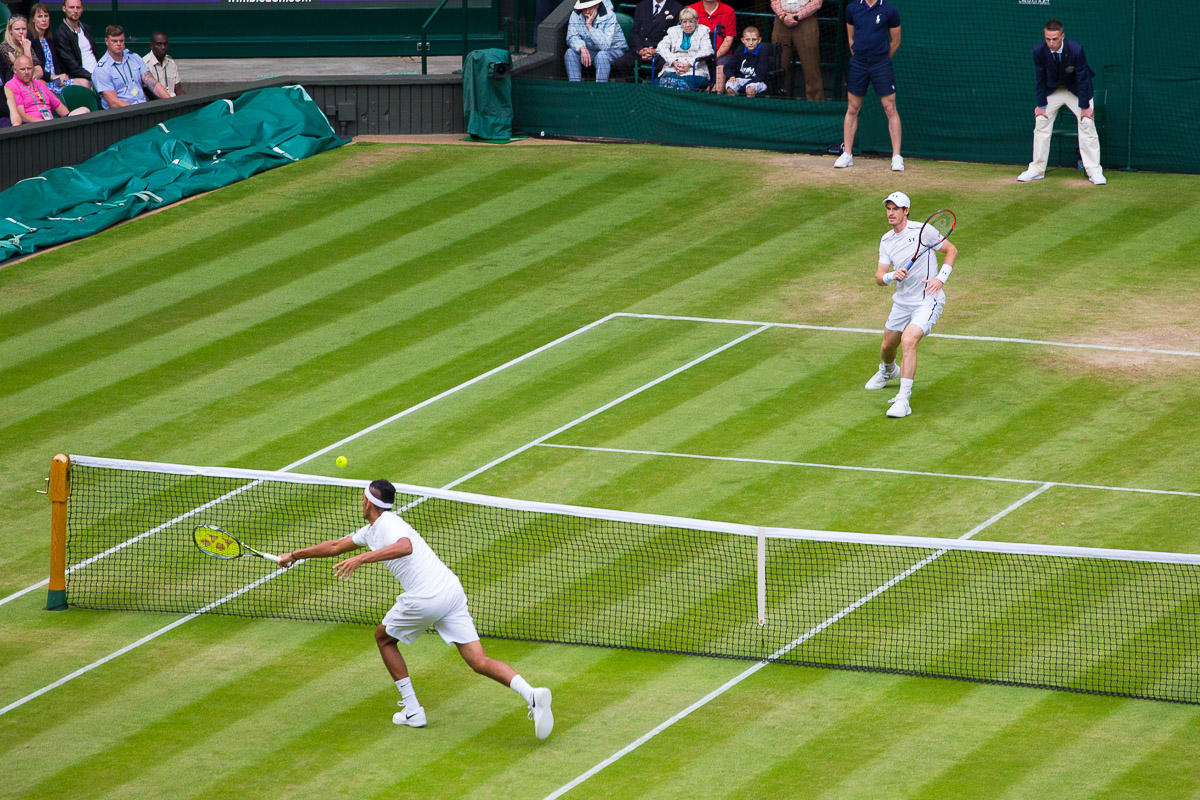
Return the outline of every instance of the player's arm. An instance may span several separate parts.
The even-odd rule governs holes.
[[[944,286],[950,275],[957,257],[958,250],[949,240],[945,240],[937,249],[945,255],[942,266],[936,278],[923,281],[926,286],[926,294],[931,296],[937,294]]]
[[[900,281],[907,277],[908,271],[903,268],[898,269],[894,271],[890,271],[892,264],[885,262],[879,262],[875,279],[877,285],[884,286],[890,285],[896,281]]]
[[[392,544],[382,548],[357,555],[337,563],[334,568],[335,572],[339,578],[349,578],[358,568],[364,564],[401,558],[409,555],[413,552],[412,543],[408,537],[402,537]]]
[[[319,544],[280,555],[280,566],[286,568],[297,562],[304,559],[333,557],[358,548],[360,546],[354,542],[352,535],[339,539],[325,541]]]

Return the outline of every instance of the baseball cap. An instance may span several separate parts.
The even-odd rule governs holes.
[[[911,207],[910,199],[905,193],[897,191],[889,195],[883,202],[886,205],[889,201],[893,203],[898,207],[909,208]]]

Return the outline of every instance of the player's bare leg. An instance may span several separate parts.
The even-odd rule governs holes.
[[[889,365],[894,364],[897,351],[900,347],[902,338],[901,332],[889,330],[885,330],[881,346],[881,363]]]
[[[902,129],[900,116],[897,107],[895,93],[880,98],[882,106],[888,121],[888,128],[894,156],[901,154],[901,137]]]
[[[375,639],[381,656],[389,673],[395,682],[410,677],[405,661],[399,651],[397,640],[386,632],[385,626],[381,624],[375,630]]]
[[[902,356],[900,372],[901,376],[900,390],[887,412],[887,417],[900,418],[912,414],[910,402],[917,364],[917,345],[924,336],[924,332],[920,326],[909,324],[902,334],[900,344]]]
[[[552,698],[550,690],[544,687],[534,688],[508,664],[487,655],[480,641],[476,640],[472,642],[456,644],[462,658],[476,673],[493,679],[521,695],[528,705],[530,719],[534,720],[536,737],[543,740],[550,735],[554,724],[551,703]]]
[[[426,723],[426,715],[415,694],[406,664],[398,648],[398,641],[387,632],[385,626],[381,624],[375,629],[375,640],[386,667],[402,696],[402,710],[393,714],[393,722],[398,725],[404,725],[412,727],[424,727]]]
[[[840,168],[853,166],[852,151],[858,125],[858,117],[863,101],[863,97],[848,93],[848,104],[843,126],[843,152],[835,162],[834,166]]]

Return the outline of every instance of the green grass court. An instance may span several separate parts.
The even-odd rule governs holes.
[[[377,797],[638,797],[1171,798],[1200,796],[1200,707],[926,678],[769,665],[601,648],[484,640],[489,652],[555,693],[555,734],[539,743],[516,695],[476,676],[433,634],[404,650],[431,723],[425,730],[398,729],[389,722],[397,698],[365,626],[203,616],[161,632],[181,615],[43,609],[47,577],[50,505],[38,491],[55,452],[370,478],[533,500],[769,526],[1129,549],[1200,553],[1199,275],[1190,262],[1199,242],[1200,184],[1194,176],[1114,173],[1101,189],[1070,169],[1018,186],[1013,167],[912,162],[902,176],[869,159],[837,173],[826,158],[639,146],[476,147],[353,145],[280,169],[0,270],[0,709],[153,635],[152,639],[0,714],[0,797],[176,798]],[[936,337],[922,343],[911,418],[885,419],[889,391],[867,392],[891,291],[873,285],[884,195],[899,188],[914,198],[913,218],[952,207],[960,256]],[[732,681],[738,681],[669,726],[663,724]]]

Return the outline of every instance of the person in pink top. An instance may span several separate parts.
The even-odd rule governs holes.
[[[793,51],[799,56],[805,82],[806,100],[815,102],[825,100],[820,58],[819,24],[815,15],[821,8],[824,0],[771,0],[771,7],[776,16],[772,34],[772,43],[782,44],[782,61],[785,67],[785,91],[791,93],[791,64]]]
[[[68,116],[68,109],[49,88],[45,82],[33,78],[34,66],[31,57],[22,55],[17,58],[14,65],[14,78],[4,84],[5,95],[13,125],[38,122],[53,119],[54,116]]]

